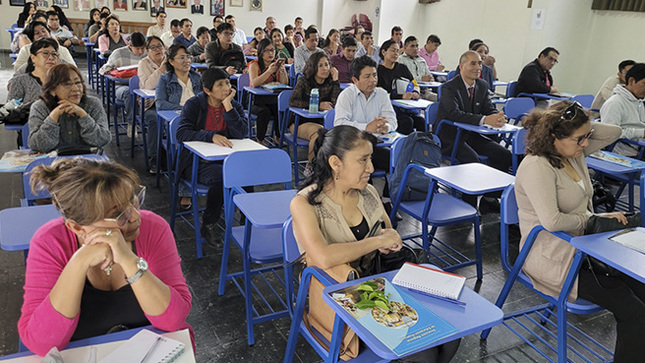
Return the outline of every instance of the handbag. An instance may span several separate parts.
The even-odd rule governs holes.
[[[368,264],[368,267],[361,271],[363,276],[369,276],[398,269],[399,269],[407,262],[418,264],[429,263],[429,257],[427,251],[423,249],[416,249],[403,245],[399,251],[395,251],[385,254],[384,254],[377,250],[371,264]]]
[[[314,277],[312,277],[309,290],[309,311],[303,313],[303,321],[307,328],[322,346],[329,350],[328,344],[317,337],[316,333],[312,332],[311,328],[314,328],[329,341],[331,341],[335,317],[335,314],[331,308],[323,299],[323,290],[325,286],[318,280]],[[341,343],[339,358],[346,361],[357,357],[359,352],[359,337],[346,324]],[[344,282],[358,278],[358,272],[348,264],[343,264],[324,270],[328,275],[339,283]]]
[[[585,231],[585,235],[620,230],[627,228],[639,227],[641,223],[641,217],[640,212],[631,213],[625,213],[625,217],[627,218],[627,224],[624,225],[614,218],[600,216],[594,215],[589,218]],[[616,276],[621,273],[617,270],[601,261],[589,256],[586,256],[585,261],[585,267],[596,275],[599,274],[607,276]]]
[[[15,108],[10,110],[6,115],[0,113],[0,123],[4,123],[6,125],[23,125],[27,124],[29,116],[30,109],[33,102],[23,103],[19,106]]]

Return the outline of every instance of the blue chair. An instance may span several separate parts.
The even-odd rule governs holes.
[[[513,136],[511,145],[512,161],[512,174],[515,175],[517,171],[519,164],[519,157],[525,154],[525,140],[528,129],[523,128],[516,132]]]
[[[21,142],[20,149],[29,149],[28,141],[29,135],[29,123],[27,122],[22,128],[20,132],[21,132]]]
[[[290,83],[288,84],[292,87],[295,87],[296,82],[296,78],[295,65],[292,65],[288,70],[289,81]]]
[[[243,105],[244,99],[246,97],[248,97],[247,103],[247,107],[244,111],[248,121],[248,128],[249,132],[248,137],[252,139],[255,135],[253,126],[258,117],[251,112],[252,109],[251,97],[246,95],[246,90],[245,92],[244,87],[250,87],[250,79],[248,73],[243,73],[238,79],[238,88],[237,92],[238,102]]]
[[[0,211],[0,247],[6,251],[23,251],[25,259],[27,258],[30,242],[35,232],[44,224],[53,219],[60,217],[60,214],[54,205],[48,203],[47,205],[31,206],[24,206],[4,209]]]
[[[429,105],[425,110],[424,115],[426,123],[426,127],[425,131],[427,132],[431,131],[437,117],[439,104],[438,102],[434,102]]]
[[[147,145],[147,127],[144,115],[137,115],[141,108],[137,106],[137,95],[133,92],[139,88],[139,79],[138,75],[135,75],[129,79],[129,89],[133,113],[132,124],[131,153],[131,157],[134,157],[134,151],[136,147],[142,148],[144,153],[144,159],[146,170],[150,169],[148,158]],[[136,134],[137,126],[140,131],[142,139],[142,143],[136,143]],[[140,102],[146,102],[143,98]]]
[[[453,70],[449,71],[446,77],[447,82],[448,81],[454,78],[457,74],[456,70]]]
[[[525,97],[521,97],[517,98],[512,98],[508,99],[504,106],[504,112],[508,119],[511,120],[511,124],[517,125],[522,118],[535,108],[535,103],[533,99]]]
[[[443,125],[450,125],[456,128],[456,135],[454,144],[450,155],[443,155],[443,159],[448,161],[451,165],[455,165],[459,164],[457,157],[458,145],[460,144],[464,130],[458,126],[457,128],[457,123],[445,119],[440,121],[434,134],[439,135],[442,128],[446,126]],[[483,155],[479,155],[480,162],[487,164],[488,162],[488,157]]]
[[[282,147],[283,142],[285,133],[288,126],[289,118],[290,115],[289,110],[289,101],[293,90],[286,90],[279,93],[277,100],[278,104],[278,123],[280,130],[280,139],[278,147]]]
[[[390,220],[395,221],[396,213],[399,209],[421,222],[421,233],[402,237],[408,244],[413,243],[426,250],[434,260],[431,261],[447,271],[450,271],[476,263],[477,275],[478,279],[482,279],[482,257],[478,210],[471,205],[451,195],[438,192],[437,181],[428,179],[429,187],[427,196],[425,200],[413,201],[402,201],[402,196],[411,172],[413,171],[423,173],[425,168],[411,161],[404,173],[398,191],[391,191],[390,195],[396,195],[390,215]],[[474,225],[475,257],[474,261],[452,247],[434,237],[438,227],[467,222]],[[398,138],[391,147],[390,173],[393,173],[399,156],[401,146],[404,138]],[[437,136],[433,135],[435,142],[440,146],[440,141]],[[421,237],[421,244],[416,241],[417,237]],[[433,226],[429,232],[428,225]],[[436,241],[436,244],[431,244],[431,241]]]
[[[296,300],[294,301],[295,290],[294,285],[293,267],[301,257],[292,229],[292,221],[290,217],[285,223],[282,229],[282,239],[284,255],[285,275],[285,281],[287,288],[287,299],[292,319],[284,360],[284,363],[292,362],[296,347],[297,337],[301,334],[324,361],[338,361],[342,335],[335,331],[332,335],[333,344],[328,341],[317,331],[312,326],[311,331],[303,321],[303,315],[307,310],[306,303],[312,276],[320,281],[324,286],[330,286],[337,283],[328,274],[316,267],[306,267],[301,276]],[[386,362],[367,347],[355,358],[349,361],[354,363],[363,362]]]
[[[590,109],[592,105],[594,99],[594,95],[588,94],[584,94],[582,95],[576,95],[570,99],[572,100],[570,101],[576,101],[580,103],[585,109]]]
[[[120,136],[126,134],[125,130],[128,126],[125,109],[125,102],[122,100],[117,98],[115,93],[116,89],[116,83],[113,81],[108,81],[107,80],[103,81],[107,84],[107,91],[106,89],[108,106],[106,110],[109,115],[109,106],[111,103],[113,110],[114,114],[113,115],[114,119],[113,119],[115,130],[115,138],[117,146],[120,146]],[[122,121],[123,122],[119,122],[118,118],[119,110],[121,111]],[[123,129],[125,131],[120,131]]]
[[[515,88],[517,84],[517,81],[512,81],[510,82],[509,82],[506,88],[505,98],[511,98],[516,96],[514,96],[515,90]]]
[[[557,353],[558,361],[562,363],[567,362],[568,350],[580,358],[589,361],[583,357],[583,353],[592,354],[596,360],[602,356],[611,356],[612,352],[572,325],[567,323],[567,312],[578,314],[590,314],[604,309],[583,299],[578,298],[575,302],[568,302],[567,298],[575,281],[584,257],[583,252],[577,251],[569,270],[561,292],[558,297],[549,296],[536,290],[529,277],[524,274],[521,269],[539,233],[550,233],[562,239],[568,243],[572,236],[563,232],[551,232],[539,225],[533,228],[529,234],[514,264],[510,264],[509,251],[509,225],[519,224],[518,209],[513,185],[509,185],[503,192],[501,200],[501,253],[502,265],[509,275],[496,303],[497,307],[502,307],[514,283],[518,281],[545,299],[548,303],[510,313],[505,314],[503,324],[548,360],[553,362],[548,354]],[[526,325],[522,325],[524,331],[533,337],[524,337],[507,321],[520,322],[519,318],[525,318],[537,328],[529,329]],[[557,339],[557,346],[553,346],[544,338],[545,334]],[[577,346],[585,348],[583,352],[567,344],[568,338],[575,342]],[[581,335],[583,338],[574,337],[567,332],[567,327]],[[537,345],[538,341],[550,349],[546,352],[541,350]],[[557,336],[544,326],[546,324],[553,328],[557,328]],[[482,332],[482,339],[487,339],[491,329]],[[558,317],[555,322],[548,318],[552,315]],[[582,339],[588,340],[588,346]],[[553,312],[556,307],[558,312]]]
[[[286,190],[291,188],[291,162],[288,154],[281,149],[266,149],[231,153],[223,162],[224,205],[226,226],[225,231],[218,294],[222,295],[225,291],[225,284],[228,279],[233,281],[245,298],[247,333],[247,340],[249,345],[254,344],[254,324],[278,318],[289,315],[287,304],[275,289],[269,284],[263,273],[271,273],[277,277],[276,270],[282,269],[282,265],[277,263],[282,262],[283,254],[281,239],[281,228],[256,228],[250,218],[245,218],[245,226],[233,226],[235,209],[234,197],[239,194],[246,194],[245,187],[281,183]],[[227,272],[231,243],[232,241],[243,254],[243,271],[232,273]],[[276,298],[284,310],[276,311],[263,295],[250,278],[255,275],[264,280],[273,294],[272,299]],[[262,315],[253,306],[254,297],[256,301],[262,301],[269,313]],[[237,278],[244,278],[244,289],[238,284]],[[254,269],[250,268],[252,263],[266,265]],[[252,291],[257,291],[256,297]]]
[[[179,157],[184,149],[183,143],[177,140],[177,132],[179,125],[179,117],[169,123],[169,133],[168,137],[170,141],[169,159],[172,163],[168,165],[170,182],[171,202],[170,227],[174,231],[176,218],[179,217],[191,226],[195,231],[195,241],[197,258],[202,258],[202,244],[205,240],[201,234],[201,228],[200,213],[206,208],[199,208],[198,203],[198,196],[206,196],[208,192],[209,186],[197,183],[198,167],[198,158],[193,158],[191,180],[184,179],[179,173]],[[192,207],[188,211],[177,212],[177,208],[179,188],[180,184],[184,185],[191,191],[191,197]],[[192,222],[188,219],[192,215]]]

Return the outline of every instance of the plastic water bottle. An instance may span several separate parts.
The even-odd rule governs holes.
[[[13,110],[19,107],[22,102],[22,98],[18,99],[13,99],[8,102],[3,106],[0,109],[0,116],[4,117],[8,116],[11,112]]]
[[[319,91],[316,87],[311,90],[309,104],[309,113],[318,113],[319,99]]]

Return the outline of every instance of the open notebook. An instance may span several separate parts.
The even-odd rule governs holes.
[[[119,363],[141,362],[145,356],[145,363],[167,363],[172,362],[180,356],[184,351],[186,345],[176,340],[164,337],[148,330],[143,329],[117,348],[110,354],[99,362],[102,363],[118,362]]]
[[[461,292],[465,281],[465,277],[458,275],[406,262],[392,280],[393,284],[405,287],[428,294],[457,301]]]

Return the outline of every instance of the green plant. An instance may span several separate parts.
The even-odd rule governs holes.
[[[387,312],[391,311],[391,307],[389,301],[389,294],[386,295],[383,290],[378,290],[378,286],[375,282],[368,281],[358,286],[357,291],[363,291],[360,295],[360,300],[355,304],[356,308],[361,309],[370,309],[376,307],[380,308]]]

